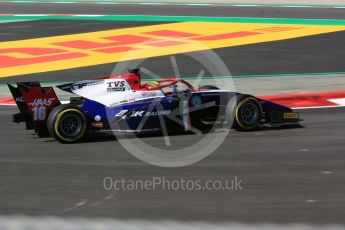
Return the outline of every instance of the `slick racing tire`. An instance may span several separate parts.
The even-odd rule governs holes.
[[[87,130],[87,119],[84,113],[77,107],[73,105],[61,105],[54,108],[51,112],[48,117],[47,124],[48,130],[51,136],[52,136],[61,143],[74,143],[79,141],[85,137]]]
[[[234,100],[230,101],[227,107],[227,115],[226,115],[231,123],[233,128],[239,131],[248,131],[256,129],[260,124],[262,117],[263,111],[262,113],[262,108],[259,102],[255,97],[248,95],[237,95]]]
[[[219,90],[219,88],[215,86],[211,85],[204,85],[206,86],[202,86],[198,89],[203,90]]]
[[[262,109],[260,103],[253,97],[248,95],[244,95],[238,102],[235,112],[235,117],[234,128],[237,130],[246,131],[255,129],[259,126],[262,116]]]

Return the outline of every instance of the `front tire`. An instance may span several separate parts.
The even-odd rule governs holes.
[[[236,107],[234,128],[237,130],[243,131],[247,131],[256,129],[259,125],[262,117],[262,109],[260,104],[257,99],[251,96],[247,95],[246,95],[239,101]]]
[[[48,130],[51,136],[52,136],[61,143],[74,143],[80,141],[85,135],[87,131],[87,119],[85,115],[78,107],[71,105],[61,105],[54,108],[51,112],[48,118],[47,123]]]

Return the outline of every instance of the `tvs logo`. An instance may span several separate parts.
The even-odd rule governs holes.
[[[123,81],[107,82],[108,85],[107,92],[121,91],[125,91],[125,84],[126,82],[122,80]]]
[[[124,87],[125,83],[125,81],[116,81],[114,82],[107,82],[109,88],[114,87]]]
[[[123,81],[116,81],[112,82],[107,82],[108,85],[107,92],[125,91],[126,87],[125,89],[125,83],[127,82]]]

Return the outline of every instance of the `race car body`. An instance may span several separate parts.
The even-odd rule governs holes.
[[[59,101],[52,87],[42,87],[37,83],[17,83],[17,87],[8,85],[18,105],[20,113],[13,115],[13,122],[26,122],[28,129],[35,129],[39,136],[50,135],[63,143],[72,143],[80,140],[91,131],[135,132],[135,133],[171,131],[188,132],[195,130],[208,130],[213,124],[222,124],[230,128],[234,128],[238,130],[253,130],[260,126],[267,125],[274,126],[295,125],[299,123],[299,114],[284,106],[260,99],[250,95],[225,90],[221,90],[214,86],[203,86],[196,90],[191,84],[181,79],[168,78],[148,83],[141,83],[139,69],[132,69],[129,73],[92,80],[82,81],[56,86],[60,89],[74,94],[79,97],[72,97],[69,103],[63,104]]]

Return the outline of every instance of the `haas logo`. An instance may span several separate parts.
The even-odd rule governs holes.
[[[49,106],[54,102],[55,98],[50,98],[48,99],[36,99],[31,103],[28,104],[32,106],[34,107],[41,106]]]

